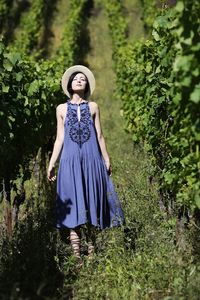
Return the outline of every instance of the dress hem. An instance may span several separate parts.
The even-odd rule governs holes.
[[[116,227],[121,227],[125,224],[124,222],[116,224],[113,224],[109,226],[110,225],[103,227],[102,227],[98,225],[92,223],[86,222],[82,223],[81,223],[73,227],[69,227],[65,225],[56,225],[56,229],[65,229],[63,228],[70,229],[74,229],[80,226],[85,225],[90,225],[95,227],[100,230],[105,230],[103,229],[111,228],[109,229]]]

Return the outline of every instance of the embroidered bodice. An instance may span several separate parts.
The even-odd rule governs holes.
[[[77,143],[81,149],[83,144],[89,140],[91,134],[90,129],[91,119],[90,110],[88,102],[83,102],[79,104],[75,104],[68,101],[67,104],[68,104],[67,111],[67,118],[68,116],[67,124],[69,127],[69,135],[72,141]],[[78,110],[80,110],[80,120],[78,117]]]

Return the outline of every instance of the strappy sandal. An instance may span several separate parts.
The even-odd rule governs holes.
[[[81,260],[80,249],[80,238],[76,236],[78,235],[71,233],[70,237],[71,245],[73,252],[74,257],[77,259],[77,263],[78,267],[82,267],[83,263],[82,258]]]
[[[93,242],[88,242],[88,258],[91,259],[93,258],[94,253],[94,249],[95,249],[93,244],[91,243]]]

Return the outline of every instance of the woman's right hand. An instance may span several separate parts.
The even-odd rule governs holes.
[[[56,179],[55,171],[55,167],[51,166],[49,166],[47,173],[47,177],[49,181],[55,181]]]

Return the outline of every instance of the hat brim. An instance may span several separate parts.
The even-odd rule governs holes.
[[[87,78],[89,83],[89,89],[85,96],[87,98],[92,94],[95,88],[95,79],[93,74],[90,69],[82,65],[75,65],[67,69],[64,73],[62,77],[62,88],[65,94],[69,97],[70,97],[70,95],[67,89],[68,82],[71,75],[75,72],[80,72],[84,74]]]

